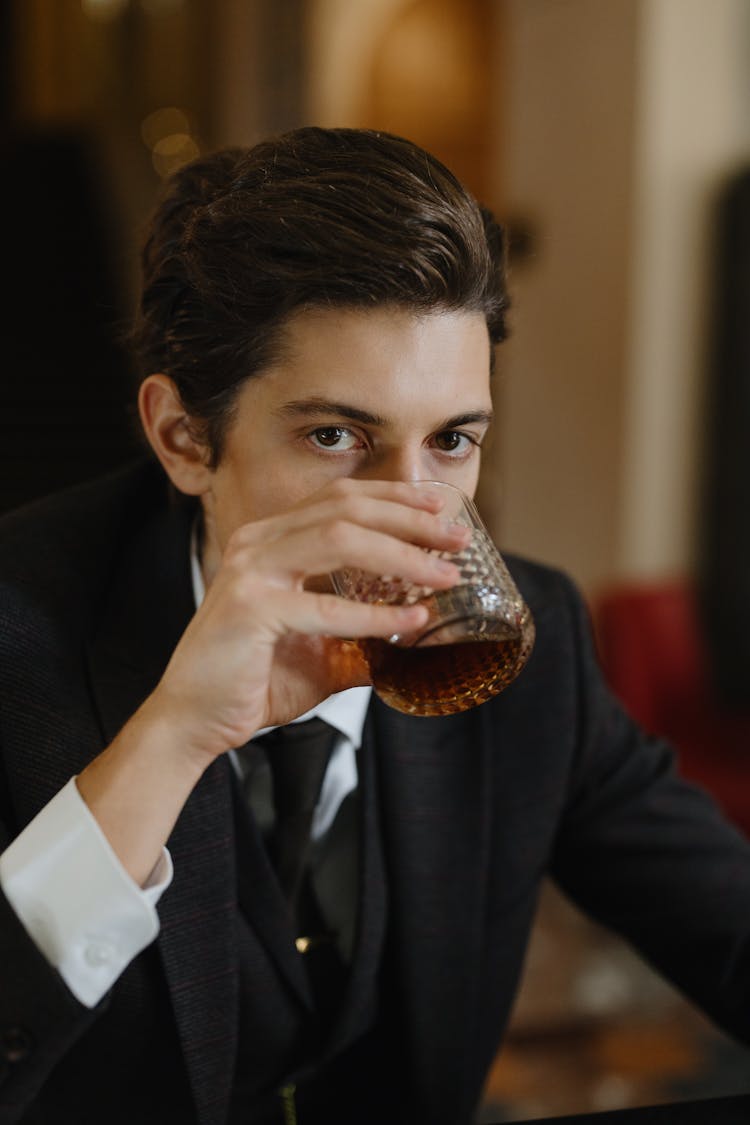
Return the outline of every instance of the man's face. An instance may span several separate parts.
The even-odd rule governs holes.
[[[231,533],[242,524],[282,512],[339,476],[383,480],[431,479],[451,483],[473,496],[478,480],[481,444],[491,417],[489,337],[483,315],[473,313],[433,312],[420,316],[401,310],[384,307],[371,310],[310,310],[295,315],[288,324],[281,359],[258,377],[249,379],[241,388],[221,459],[202,498],[206,515],[207,547],[213,555],[222,551]]]

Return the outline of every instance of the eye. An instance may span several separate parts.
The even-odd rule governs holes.
[[[435,436],[435,443],[441,451],[449,453],[469,453],[471,446],[478,446],[479,442],[475,438],[468,434],[456,431],[442,431]]]
[[[308,436],[318,448],[341,450],[345,451],[354,448],[357,443],[357,438],[348,428],[337,426],[316,427]]]

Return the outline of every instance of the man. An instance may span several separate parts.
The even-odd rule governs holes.
[[[392,1122],[469,1123],[509,1015],[542,877],[549,871],[580,905],[624,935],[733,1034],[750,1039],[750,848],[704,796],[675,777],[670,751],[636,731],[601,685],[580,599],[562,574],[519,560],[510,565],[535,618],[537,640],[528,666],[502,696],[446,720],[405,717],[370,696],[366,668],[350,640],[418,626],[423,609],[360,605],[333,596],[325,576],[350,564],[447,589],[459,575],[436,554],[463,544],[463,532],[441,518],[439,503],[409,482],[433,478],[475,491],[482,440],[491,419],[490,372],[506,309],[500,232],[441,163],[404,140],[366,131],[303,129],[254,147],[211,155],[180,171],[154,217],[144,254],[143,295],[134,340],[144,367],[138,409],[154,459],[6,518],[0,538],[3,773],[0,806],[7,848],[0,859],[5,1064],[0,1099],[2,1122]],[[278,841],[281,744],[252,741],[270,727],[305,732],[311,711],[338,731],[311,827],[314,873],[303,878],[320,929],[306,931],[282,891]],[[293,772],[300,776],[307,751],[297,746]]]

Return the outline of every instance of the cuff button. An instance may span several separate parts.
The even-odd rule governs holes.
[[[91,942],[85,949],[83,956],[85,963],[92,968],[101,968],[111,965],[116,954],[115,948],[108,941],[99,941],[97,942]]]

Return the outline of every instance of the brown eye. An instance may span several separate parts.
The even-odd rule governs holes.
[[[436,443],[441,450],[448,452],[453,452],[460,448],[462,440],[466,440],[466,436],[460,433],[453,431],[446,431],[436,435]]]
[[[330,427],[323,429],[319,429],[315,431],[315,437],[321,445],[329,446],[335,446],[342,438],[344,431],[338,427]]]
[[[347,451],[354,448],[357,441],[356,437],[348,428],[337,426],[316,427],[308,436],[318,448],[333,449],[339,451]]]

